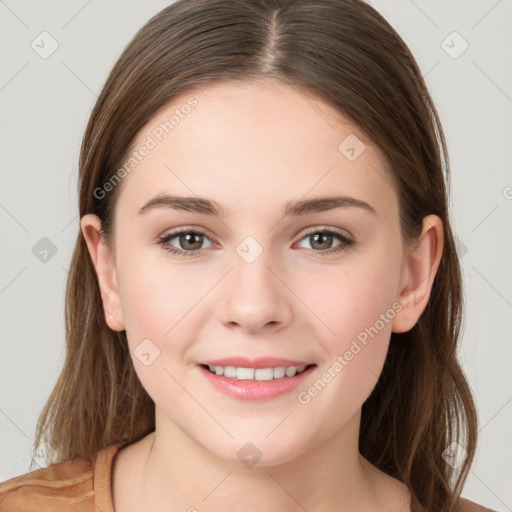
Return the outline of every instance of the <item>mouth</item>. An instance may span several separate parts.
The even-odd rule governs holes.
[[[299,361],[279,360],[275,359],[252,361],[231,358],[200,363],[197,366],[204,381],[217,391],[231,399],[256,402],[263,402],[280,398],[287,401],[293,396],[292,392],[301,386],[305,386],[308,380],[313,377],[317,365],[312,363],[303,363]],[[244,364],[244,366],[235,366],[235,364]],[[215,362],[225,364],[211,364]]]
[[[239,367],[227,365],[200,364],[200,366],[212,374],[217,376],[221,376],[229,379],[245,381],[268,381],[292,378],[305,372],[316,365],[310,364],[295,366],[271,366],[263,368],[245,367]]]

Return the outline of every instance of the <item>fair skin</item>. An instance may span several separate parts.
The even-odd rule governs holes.
[[[116,208],[115,247],[111,252],[99,238],[100,220],[90,213],[81,219],[81,227],[98,276],[107,325],[115,331],[126,330],[135,372],[156,406],[156,431],[118,453],[113,470],[113,495],[116,512],[187,510],[216,512],[230,508],[248,511],[410,511],[410,494],[404,484],[373,467],[358,451],[361,407],[377,382],[385,360],[391,333],[411,330],[426,307],[442,253],[443,227],[438,216],[426,216],[418,243],[405,245],[400,232],[398,201],[384,157],[358,127],[318,99],[281,84],[266,82],[258,85],[217,84],[193,94],[199,104],[124,178]],[[252,403],[227,395],[206,383],[197,361],[232,356],[268,356],[307,361],[315,364],[301,388],[273,399]],[[226,218],[159,207],[139,215],[139,210],[151,199],[161,193],[211,198],[230,212]],[[383,313],[389,315],[376,334],[307,405],[298,401],[298,392],[308,390],[365,329],[375,325]],[[342,194],[370,204],[374,211],[355,206],[284,217],[287,202]],[[184,251],[200,248],[199,254],[186,258],[165,251],[157,239],[180,227],[206,233],[187,244],[185,237],[176,236],[166,245]],[[187,93],[159,112],[139,133],[133,147],[141,147],[149,134],[192,95]],[[367,146],[353,162],[338,150],[339,143],[353,133]],[[147,338],[161,353],[150,365],[143,365],[133,351]],[[263,250],[250,264],[235,250],[250,235]],[[250,441],[262,455],[254,467],[245,466],[236,454]],[[355,241],[354,245],[333,253],[342,243],[336,236],[315,242],[312,233],[323,233],[327,228]]]

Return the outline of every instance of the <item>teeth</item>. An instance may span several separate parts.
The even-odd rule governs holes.
[[[231,366],[228,366],[224,367],[224,376],[227,377],[232,378],[236,378],[237,376],[237,370],[235,367]]]
[[[273,373],[273,368],[266,368],[264,369],[256,369],[254,375],[254,379],[257,380],[273,380],[274,376]]]
[[[239,379],[250,380],[254,380],[255,376],[255,369],[251,368],[237,368],[236,371],[236,378]]]
[[[286,376],[291,377],[292,377],[296,374],[297,370],[297,367],[293,366],[286,368]]]
[[[210,372],[214,373],[217,375],[240,380],[251,380],[266,381],[288,377],[292,377],[303,372],[306,368],[306,364],[298,367],[293,366],[287,367],[263,368],[259,369],[250,368],[227,366],[220,366],[208,365]]]
[[[278,368],[274,368],[274,372],[273,376],[275,379],[282,378],[286,375],[285,374],[286,368],[284,367],[276,367]]]

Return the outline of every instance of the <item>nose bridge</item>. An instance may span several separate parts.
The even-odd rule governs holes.
[[[273,252],[270,247],[266,247],[250,234],[242,240],[235,248],[235,254],[233,254],[233,268],[230,279],[228,279],[228,290],[225,296],[223,314],[223,321],[227,323],[235,323],[248,329],[255,330],[269,324],[275,325],[286,323],[291,315],[290,310],[289,293],[286,288],[276,276],[276,263],[273,258]]]
[[[273,275],[269,268],[275,266],[272,255],[272,250],[267,244],[264,246],[257,241],[253,236],[247,236],[235,249],[236,257],[234,257],[234,285],[242,289],[248,287],[253,290],[253,294],[268,290],[276,284],[272,282]]]

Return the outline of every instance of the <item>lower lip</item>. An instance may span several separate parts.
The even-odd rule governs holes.
[[[218,390],[234,398],[242,400],[262,401],[271,400],[284,395],[290,392],[296,388],[310,376],[316,366],[311,366],[301,373],[292,377],[284,377],[280,379],[275,379],[267,381],[245,380],[239,380],[216,375],[203,367],[199,366],[201,372],[209,383]]]

